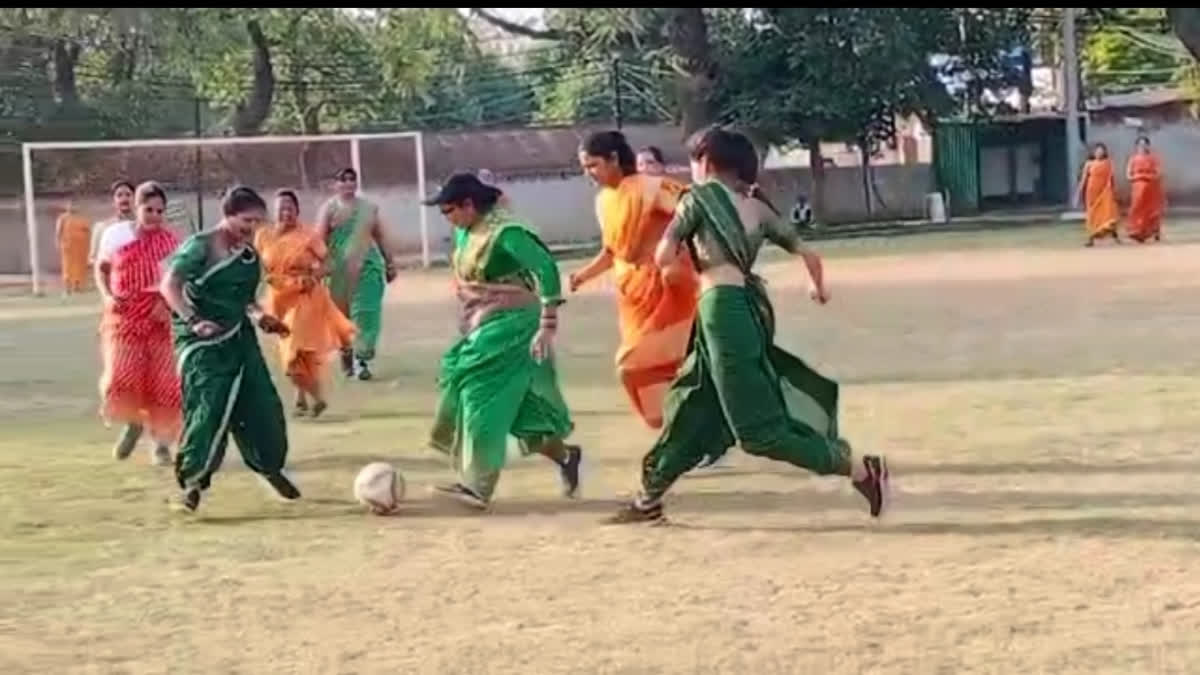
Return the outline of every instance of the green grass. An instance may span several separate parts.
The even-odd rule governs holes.
[[[438,356],[455,334],[446,271],[406,273],[392,288],[376,382],[336,382],[327,418],[291,421],[291,465],[306,495],[300,504],[277,504],[231,452],[200,515],[181,518],[163,506],[173,488],[169,471],[150,466],[143,450],[123,464],[110,459],[114,434],[97,420],[95,298],[0,298],[0,673],[212,672],[763,673],[827,672],[1192,672],[1200,661],[1200,584],[1194,572],[1199,546],[1200,351],[1195,348],[1200,300],[1191,232],[1180,227],[1166,246],[1081,249],[1075,226],[818,243],[828,256],[834,298],[826,309],[807,303],[796,266],[766,257],[782,343],[844,383],[843,429],[860,448],[886,450],[898,477],[897,510],[884,524],[868,523],[861,503],[843,483],[736,453],[732,471],[684,478],[668,505],[675,527],[620,529],[597,524],[634,485],[638,460],[654,437],[632,418],[611,371],[617,334],[611,296],[602,291],[573,297],[564,314],[559,368],[589,464],[583,500],[559,500],[554,472],[543,460],[514,460],[502,480],[495,512],[481,518],[429,501],[426,486],[449,476],[443,458],[424,450]],[[367,517],[350,497],[356,469],[377,458],[393,462],[408,480],[406,507],[396,518]]]

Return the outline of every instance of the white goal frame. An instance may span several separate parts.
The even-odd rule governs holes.
[[[351,165],[358,174],[360,190],[363,184],[360,150],[361,141],[410,138],[414,140],[417,169],[417,193],[421,242],[422,265],[426,268],[431,266],[428,211],[420,202],[426,198],[426,176],[423,132],[417,131],[365,134],[233,136],[229,137],[139,139],[111,141],[59,141],[22,143],[22,153],[25,213],[30,259],[30,268],[32,291],[34,295],[42,295],[42,277],[33,175],[32,155],[35,150],[52,150],[154,147],[176,146],[185,147],[274,143],[350,142]]]

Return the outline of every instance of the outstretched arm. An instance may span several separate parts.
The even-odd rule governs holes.
[[[796,227],[779,217],[768,204],[759,203],[759,214],[763,221],[764,233],[768,239],[792,255],[800,257],[806,268],[810,281],[810,296],[819,303],[825,304],[829,297],[825,284],[822,258],[818,254],[805,247]]]
[[[598,254],[581,269],[571,274],[569,278],[570,289],[573,292],[589,282],[596,277],[611,269],[613,265],[613,256],[610,250],[606,248],[601,250]]]

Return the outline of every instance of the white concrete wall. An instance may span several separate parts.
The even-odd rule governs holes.
[[[1200,138],[1200,122],[1191,121],[1168,122],[1148,132],[1153,148],[1162,161],[1169,201],[1179,203],[1193,203],[1200,200]],[[1093,122],[1088,129],[1089,144],[1097,142],[1105,143],[1113,160],[1117,175],[1118,192],[1122,200],[1128,199],[1129,187],[1125,177],[1125,167],[1139,133],[1136,128],[1117,123],[1102,123]]]
[[[930,168],[928,164],[879,166],[874,168],[880,199],[876,200],[868,217],[860,167],[831,168],[826,170],[826,202],[830,222],[848,222],[872,219],[913,218],[922,216],[924,195],[931,189]],[[594,188],[583,175],[501,183],[517,210],[530,221],[548,243],[557,244],[594,241],[600,236],[594,210]],[[364,193],[380,205],[385,226],[396,247],[407,257],[419,256],[421,248],[420,205],[415,185],[388,188],[368,186]],[[0,200],[0,274],[28,274],[30,269],[23,200],[19,197]],[[781,169],[764,172],[762,184],[781,208],[790,208],[798,194],[810,194],[809,169]],[[45,273],[56,273],[60,265],[53,238],[57,200],[40,198],[36,203],[40,259]],[[435,208],[428,208],[427,213],[431,253],[435,259],[445,256],[449,248],[450,227]],[[107,217],[110,202],[104,195],[76,199],[77,208],[97,220]],[[300,193],[303,219],[312,220],[325,193],[310,191]],[[205,225],[212,225],[219,217],[219,199],[214,195],[204,200]],[[171,201],[185,206],[195,219],[196,210],[195,194],[170,194]],[[264,188],[263,195],[272,194],[276,187]]]

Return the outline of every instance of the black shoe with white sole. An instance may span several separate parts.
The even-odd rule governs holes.
[[[563,494],[566,498],[577,498],[581,480],[581,470],[582,450],[580,446],[570,445],[564,447],[567,455],[564,461],[558,463]]]
[[[200,488],[196,487],[192,487],[184,490],[176,497],[169,502],[170,508],[175,511],[190,513],[196,512],[199,507],[201,502],[202,492]]]
[[[475,509],[480,510],[487,509],[488,503],[480,494],[466,485],[459,483],[453,483],[455,484],[435,486],[434,491],[435,495],[450,499]]]
[[[300,491],[290,479],[282,473],[277,473],[264,476],[265,480],[275,491],[281,498],[289,501],[299,499],[301,495]]]

